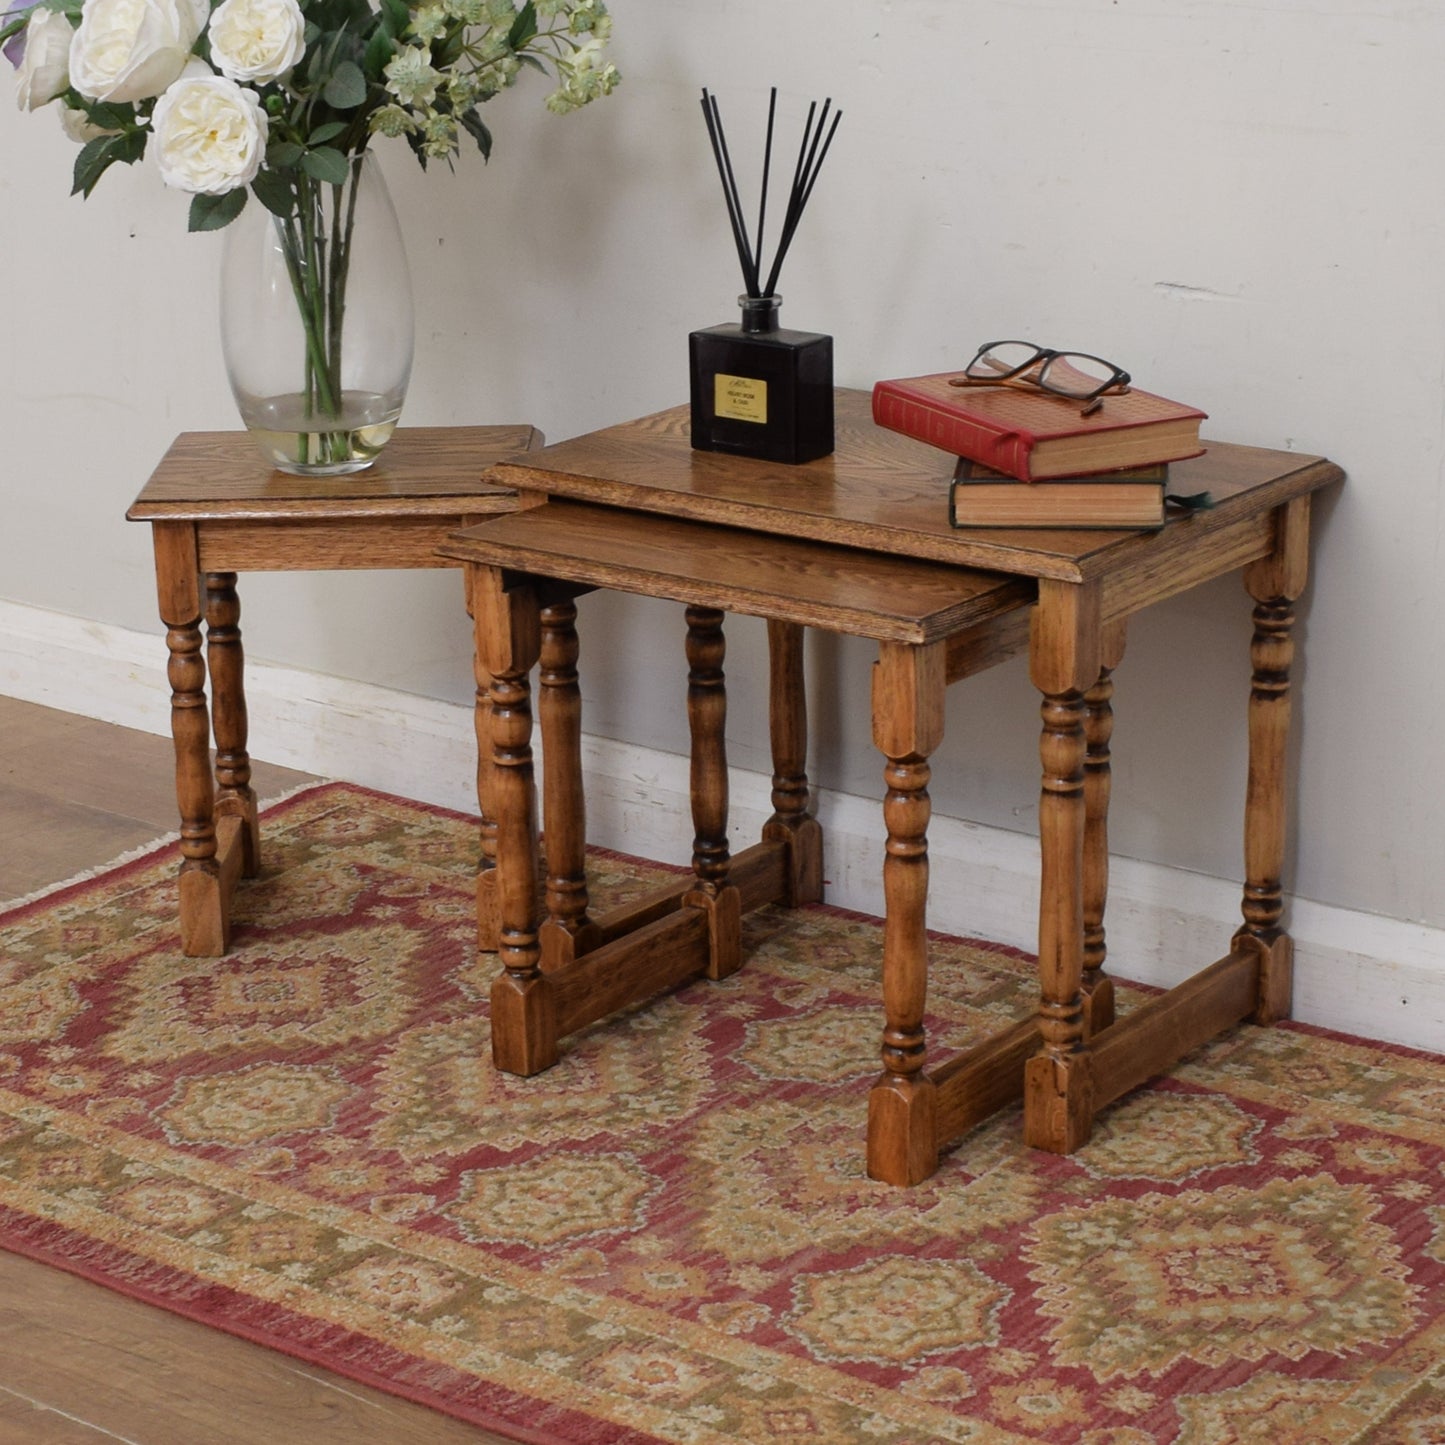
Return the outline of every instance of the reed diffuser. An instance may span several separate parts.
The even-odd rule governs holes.
[[[770,94],[755,238],[750,237],[716,98],[703,90],[702,107],[746,288],[739,298],[742,320],[690,333],[692,447],[794,464],[826,456],[834,450],[832,336],[784,329],[779,324],[780,296],[777,289],[781,269],[841,118],[829,100],[810,103],[787,195],[772,264],[765,273],[763,262],[778,90]]]

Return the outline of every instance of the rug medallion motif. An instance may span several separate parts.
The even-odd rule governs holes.
[[[766,910],[747,921],[748,964],[719,984],[701,980],[568,1040],[558,1066],[529,1081],[493,1071],[485,1004],[494,961],[473,956],[473,820],[338,784],[290,798],[264,818],[265,872],[239,889],[233,953],[221,960],[184,959],[176,939],[171,848],[0,915],[0,1243],[522,1440],[599,1445],[940,1445],[944,1442],[1207,1445],[1445,1442],[1445,1059],[1296,1027],[1233,1030],[1101,1115],[1091,1144],[1067,1159],[1025,1149],[1017,1111],[1006,1111],[959,1142],[933,1178],[908,1191],[867,1180],[862,1155],[867,1091],[877,1065],[879,923],[831,909]],[[934,1038],[958,1046],[1033,1005],[1030,960],[994,945],[936,938],[927,1023]],[[657,867],[597,855],[591,883],[601,905],[659,881]],[[1124,1011],[1144,994],[1121,985]]]

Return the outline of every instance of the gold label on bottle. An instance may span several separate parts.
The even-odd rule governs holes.
[[[762,380],[718,373],[715,377],[714,398],[714,412],[717,417],[764,424],[767,422],[767,383]]]

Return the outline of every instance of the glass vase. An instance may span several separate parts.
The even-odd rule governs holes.
[[[408,267],[400,227],[380,167],[368,151],[350,159],[346,181],[336,185],[296,171],[290,215],[276,215],[253,197],[225,233],[221,283],[222,344],[229,381],[243,421],[268,461],[282,470],[303,475],[342,475],[369,467],[390,437],[401,413],[413,360],[413,311]]]

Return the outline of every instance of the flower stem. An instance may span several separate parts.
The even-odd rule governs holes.
[[[347,184],[336,187],[301,174],[296,181],[297,208],[295,218],[274,218],[305,339],[302,396],[305,417],[324,417],[335,424],[314,434],[306,431],[298,433],[298,463],[345,462],[349,446],[342,414],[341,360],[346,288],[361,158],[357,158]],[[325,201],[329,190],[331,206],[328,218]],[[314,441],[317,456],[307,455]]]

